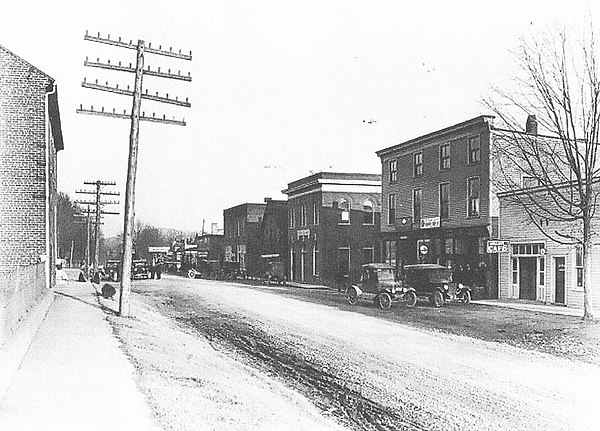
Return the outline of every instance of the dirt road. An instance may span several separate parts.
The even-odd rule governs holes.
[[[159,310],[161,314],[189,329],[199,341],[208,339],[213,348],[303,395],[326,417],[350,429],[406,430],[599,430],[600,369],[593,365],[559,358],[544,354],[460,336],[421,330],[341,308],[306,302],[277,294],[277,287],[267,289],[217,282],[166,277],[159,282],[147,281],[136,285],[136,299]]]

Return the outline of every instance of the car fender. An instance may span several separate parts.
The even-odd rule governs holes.
[[[363,291],[361,290],[359,286],[355,285],[352,285],[348,287],[348,289],[352,289],[356,292],[357,296],[358,296],[362,295]]]

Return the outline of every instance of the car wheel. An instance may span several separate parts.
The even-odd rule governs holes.
[[[471,300],[471,296],[470,291],[466,290],[461,293],[459,298],[461,302],[465,304],[469,304]]]
[[[347,293],[347,300],[350,305],[355,305],[358,301],[358,297],[357,292],[353,289],[349,289]]]
[[[413,308],[416,306],[417,302],[417,296],[415,292],[413,291],[409,291],[405,293],[405,297],[406,305],[409,308]]]
[[[193,279],[195,278],[196,274],[195,270],[191,269],[187,272],[188,278]]]
[[[431,295],[430,300],[434,307],[439,308],[443,306],[444,300],[442,293],[440,291],[436,291]]]
[[[378,304],[380,309],[385,310],[390,308],[391,306],[392,300],[390,295],[386,292],[383,292],[378,295]]]

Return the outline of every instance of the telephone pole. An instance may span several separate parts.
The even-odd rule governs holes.
[[[139,120],[175,125],[186,126],[185,120],[167,119],[165,115],[161,118],[153,113],[152,117],[146,116],[145,112],[141,112],[141,99],[147,99],[155,102],[171,104],[184,107],[191,107],[188,99],[181,101],[177,98],[170,98],[168,94],[159,97],[158,91],[154,96],[143,91],[143,79],[146,75],[155,77],[186,81],[191,81],[190,72],[186,75],[171,73],[171,69],[164,73],[159,66],[155,71],[150,68],[144,69],[144,57],[146,53],[186,60],[192,60],[191,52],[185,55],[180,49],[177,53],[171,48],[163,50],[161,46],[157,49],[145,44],[144,40],[138,40],[137,44],[133,44],[131,40],[127,43],[118,38],[118,40],[111,39],[109,34],[106,38],[101,37],[99,32],[97,36],[89,35],[87,30],[83,40],[110,45],[122,48],[136,50],[136,65],[111,64],[109,59],[105,64],[98,58],[96,62],[91,61],[86,57],[85,66],[124,72],[134,73],[135,77],[133,91],[128,85],[125,90],[117,85],[113,86],[98,84],[97,80],[93,83],[88,83],[84,77],[83,87],[133,97],[132,112],[116,113],[114,108],[111,112],[93,110],[93,106],[89,109],[85,109],[81,106],[75,111],[82,114],[106,116],[116,118],[129,119],[131,123],[129,145],[129,152],[125,199],[123,242],[123,256],[121,274],[121,287],[119,299],[119,316],[129,317],[130,311],[131,280],[130,278],[132,263],[135,196],[135,188],[139,135]]]
[[[89,250],[89,243],[91,216],[95,215],[94,228],[94,241],[93,274],[98,270],[99,262],[99,227],[101,224],[101,215],[116,215],[120,213],[116,212],[105,211],[102,209],[105,205],[118,204],[118,201],[103,201],[101,196],[118,196],[120,192],[108,191],[103,190],[103,187],[108,186],[115,186],[116,182],[97,180],[95,181],[84,181],[84,185],[91,185],[95,186],[95,190],[76,190],[76,193],[81,194],[90,194],[95,195],[95,199],[92,201],[88,201],[76,200],[75,203],[87,205],[88,240],[88,263],[90,259],[91,250]],[[96,207],[93,211],[90,210],[90,206]]]

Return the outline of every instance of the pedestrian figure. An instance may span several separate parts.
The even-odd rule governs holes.
[[[156,268],[156,261],[157,260],[153,259],[152,260],[149,267],[150,277],[150,279],[154,279],[155,278]]]
[[[162,267],[162,261],[158,260],[155,267],[156,279],[161,279]]]

